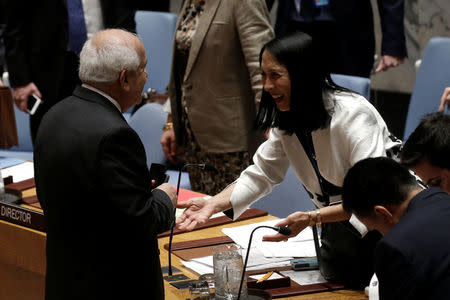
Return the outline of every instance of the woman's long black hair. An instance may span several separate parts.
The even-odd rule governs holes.
[[[324,52],[319,52],[314,46],[312,38],[307,34],[300,32],[294,32],[281,37],[277,37],[266,44],[261,50],[259,60],[261,65],[263,51],[268,51],[275,57],[278,62],[286,67],[288,71],[291,83],[291,98],[289,111],[281,112],[277,107],[273,99],[269,93],[263,90],[262,96],[256,120],[256,124],[258,128],[265,130],[271,127],[276,127],[290,134],[300,130],[311,131],[327,127],[329,124],[331,117],[325,106],[322,92],[326,89],[339,90],[343,90],[333,83],[328,72],[323,59],[318,54]]]

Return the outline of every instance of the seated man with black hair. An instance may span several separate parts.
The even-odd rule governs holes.
[[[404,146],[401,153],[401,159],[403,164],[407,167],[413,169],[416,174],[429,186],[435,186],[439,187],[446,192],[450,194],[450,115],[439,113],[433,113],[427,115],[423,118],[418,126],[409,137]]]
[[[379,157],[364,159],[354,165],[348,172],[344,180],[342,197],[344,210],[349,213],[353,213],[371,230],[376,230],[383,234],[383,238],[379,241],[375,250],[375,271],[379,281],[379,287],[380,299],[450,299],[450,230],[450,196],[438,188],[423,189],[417,182],[414,176],[404,167],[391,159]]]

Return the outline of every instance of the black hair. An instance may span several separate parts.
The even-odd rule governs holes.
[[[331,79],[330,74],[324,61],[319,55],[312,38],[307,34],[300,32],[294,32],[274,39],[265,44],[260,53],[259,61],[261,65],[262,58],[262,54],[266,51],[270,52],[276,59],[281,64],[287,69],[291,83],[291,101],[289,111],[282,112],[277,108],[273,99],[269,93],[263,90],[256,121],[257,127],[264,130],[274,126],[286,131],[289,135],[298,130],[314,131],[320,128],[324,128],[328,126],[331,119],[330,113],[326,110],[322,92],[326,89],[339,90],[347,90],[336,85]]]
[[[422,159],[426,159],[432,165],[442,168],[450,169],[450,116],[442,113],[433,113],[427,115],[423,118],[418,126],[410,136],[403,147],[400,158],[403,164],[408,167],[415,167]]]
[[[349,170],[344,179],[342,197],[344,210],[349,213],[354,213],[361,216],[369,216],[376,205],[381,205],[385,206],[391,204],[398,205],[405,201],[411,191],[419,187],[415,178],[408,169],[390,158],[381,157],[369,158],[362,160],[357,163]]]

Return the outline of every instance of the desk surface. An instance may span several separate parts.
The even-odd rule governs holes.
[[[17,300],[15,299],[40,300],[44,299],[45,254],[45,243],[46,237],[44,233],[0,220],[0,281],[2,284],[0,291],[0,299]],[[221,236],[224,236],[220,229],[226,227],[231,227],[274,219],[271,215],[229,224],[223,226],[213,227],[191,232],[175,235],[173,241],[178,242]],[[284,299],[337,299],[368,300],[362,291],[342,290],[337,291],[312,294],[300,296],[281,298]],[[178,290],[171,285],[165,282],[165,287],[166,299],[186,299],[187,295],[187,290]],[[168,253],[163,246],[168,243],[169,238],[165,237],[158,240],[161,253],[160,259],[162,266],[168,266]],[[198,278],[197,274],[184,267],[177,256],[172,255],[172,264],[182,271],[187,276],[192,279]],[[26,193],[33,194],[34,190]]]
[[[213,227],[191,232],[175,235],[173,239],[173,243],[188,241],[198,239],[210,238],[225,235],[221,232],[221,228],[225,228],[265,221],[276,218],[272,216],[265,216],[257,218],[229,224],[223,226]],[[336,291],[303,295],[299,296],[280,298],[289,300],[298,299],[319,299],[323,300],[332,299],[339,299],[365,300],[369,299],[365,296],[363,291],[343,290]],[[179,290],[174,287],[165,281],[165,289],[166,299],[186,299],[189,293],[185,290]],[[180,259],[176,256],[172,254],[172,264],[183,272],[187,276],[192,279],[198,278],[197,274],[184,266],[180,263]],[[159,248],[161,252],[160,258],[162,266],[168,266],[168,252],[163,246],[168,243],[169,237],[159,238]]]

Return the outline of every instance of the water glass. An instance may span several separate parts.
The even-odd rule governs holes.
[[[243,266],[242,251],[243,249],[233,244],[228,244],[226,245],[220,245],[213,248],[213,259],[215,283],[215,299],[226,299],[228,300],[237,299],[242,273]],[[245,298],[247,295],[247,288],[246,279],[244,275],[244,280],[241,292],[241,298]]]

